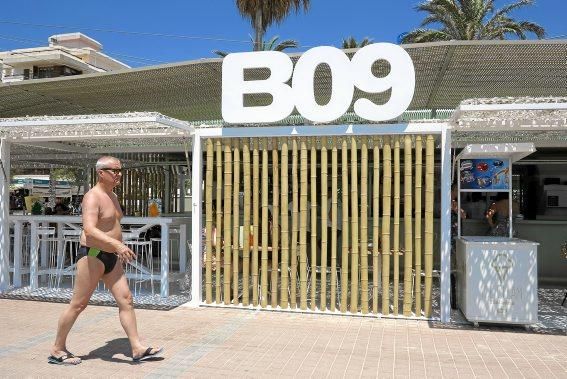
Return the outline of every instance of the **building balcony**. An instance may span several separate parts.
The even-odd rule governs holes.
[[[17,74],[19,75],[6,75],[2,78],[2,82],[5,83],[17,82],[29,79],[29,78],[22,74]]]

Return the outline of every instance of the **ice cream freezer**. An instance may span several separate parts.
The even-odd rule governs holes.
[[[458,305],[467,320],[475,323],[482,322],[514,324],[530,324],[538,322],[537,269],[537,249],[538,243],[514,238],[502,237],[473,236],[456,238],[456,249]]]

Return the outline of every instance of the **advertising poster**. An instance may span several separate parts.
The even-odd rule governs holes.
[[[484,159],[464,159],[460,160],[459,173],[461,190],[475,190],[488,191],[507,190],[510,188],[509,177],[509,172],[510,168],[508,159],[497,159],[488,158]]]

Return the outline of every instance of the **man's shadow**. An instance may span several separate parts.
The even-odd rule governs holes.
[[[132,359],[132,354],[129,342],[127,338],[117,338],[106,342],[105,345],[91,351],[86,355],[79,357],[84,361],[94,359],[100,359],[104,361],[121,363],[132,364],[138,364],[142,362],[135,362]],[[143,362],[159,361],[165,359],[162,357],[154,357],[148,359]]]

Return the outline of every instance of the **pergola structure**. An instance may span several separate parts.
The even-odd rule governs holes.
[[[28,167],[32,164],[36,167],[92,167],[98,157],[103,154],[133,151],[139,152],[180,151],[186,150],[195,130],[188,123],[170,118],[157,113],[139,113],[79,115],[69,117],[61,116],[53,116],[0,119],[0,133],[1,137],[0,154],[2,172],[0,176],[0,290],[5,290],[8,286],[8,254],[10,250],[9,231],[9,199],[10,169],[12,165]],[[167,252],[167,238],[162,241],[162,246]]]

